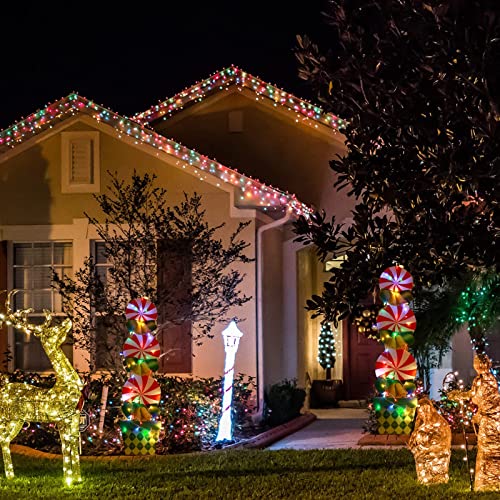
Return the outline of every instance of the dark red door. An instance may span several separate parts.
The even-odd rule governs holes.
[[[383,350],[383,343],[368,339],[364,335],[358,334],[357,327],[344,320],[343,327],[343,378],[345,394],[345,399],[364,399],[371,396],[374,386],[375,378],[375,363],[377,358]]]

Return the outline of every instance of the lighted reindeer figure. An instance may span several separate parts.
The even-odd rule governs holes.
[[[10,443],[16,436],[26,422],[52,422],[58,425],[62,447],[64,478],[67,485],[81,481],[79,454],[79,413],[78,405],[83,384],[61,347],[72,327],[71,321],[67,318],[59,325],[52,325],[52,314],[48,311],[44,311],[45,321],[42,325],[29,324],[27,316],[33,309],[20,310],[13,312],[10,305],[11,298],[16,290],[9,293],[5,304],[6,312],[0,315],[0,321],[38,337],[55,371],[56,383],[51,389],[45,389],[23,383],[5,383],[0,389],[0,444],[2,449],[6,478],[13,478],[14,474],[10,451]]]

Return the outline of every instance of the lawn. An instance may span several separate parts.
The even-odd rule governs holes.
[[[454,451],[451,470],[452,479],[447,486],[422,487],[416,483],[412,455],[406,450],[391,451],[385,450],[264,451],[263,451],[235,451],[154,457],[138,460],[84,461],[82,465],[83,484],[67,488],[63,487],[62,466],[59,460],[29,458],[19,455],[13,455],[16,478],[9,482],[4,478],[0,478],[0,499],[80,499],[84,498],[141,500],[145,499],[188,498],[226,498],[230,499],[263,498],[275,499],[288,498],[313,499],[412,499],[419,498],[452,499],[476,497],[469,492],[463,453]],[[481,494],[479,498],[499,498],[498,494]]]

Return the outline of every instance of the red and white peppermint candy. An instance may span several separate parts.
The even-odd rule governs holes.
[[[144,334],[134,334],[125,341],[123,348],[123,354],[125,358],[132,358],[143,359],[158,358],[160,355],[160,348],[159,343],[153,335],[149,333]]]
[[[381,290],[388,290],[400,293],[406,291],[411,291],[413,288],[413,279],[410,273],[400,266],[393,266],[388,268],[380,275],[379,282],[379,286]]]
[[[155,321],[158,316],[157,310],[154,304],[145,298],[138,298],[130,301],[126,308],[126,320],[140,320],[146,322],[151,321]]]
[[[406,349],[386,349],[377,359],[375,372],[377,377],[396,379],[400,381],[411,380],[416,377],[417,367],[414,357]]]
[[[127,401],[138,402],[146,405],[155,404],[159,402],[161,398],[161,389],[157,381],[152,377],[148,375],[144,376],[136,375],[131,376],[123,386],[122,395],[122,401],[127,402]]]
[[[414,332],[416,328],[416,319],[414,314],[410,307],[407,303],[396,305],[387,305],[379,311],[377,318],[377,329],[400,333],[405,332]]]

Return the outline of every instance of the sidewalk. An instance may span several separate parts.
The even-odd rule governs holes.
[[[369,448],[367,445],[362,447],[357,444],[362,435],[362,427],[368,415],[366,409],[350,408],[335,408],[337,409],[320,410],[310,410],[319,418],[306,427],[273,444],[267,449],[271,450],[292,449],[298,450],[319,449],[360,448]]]

